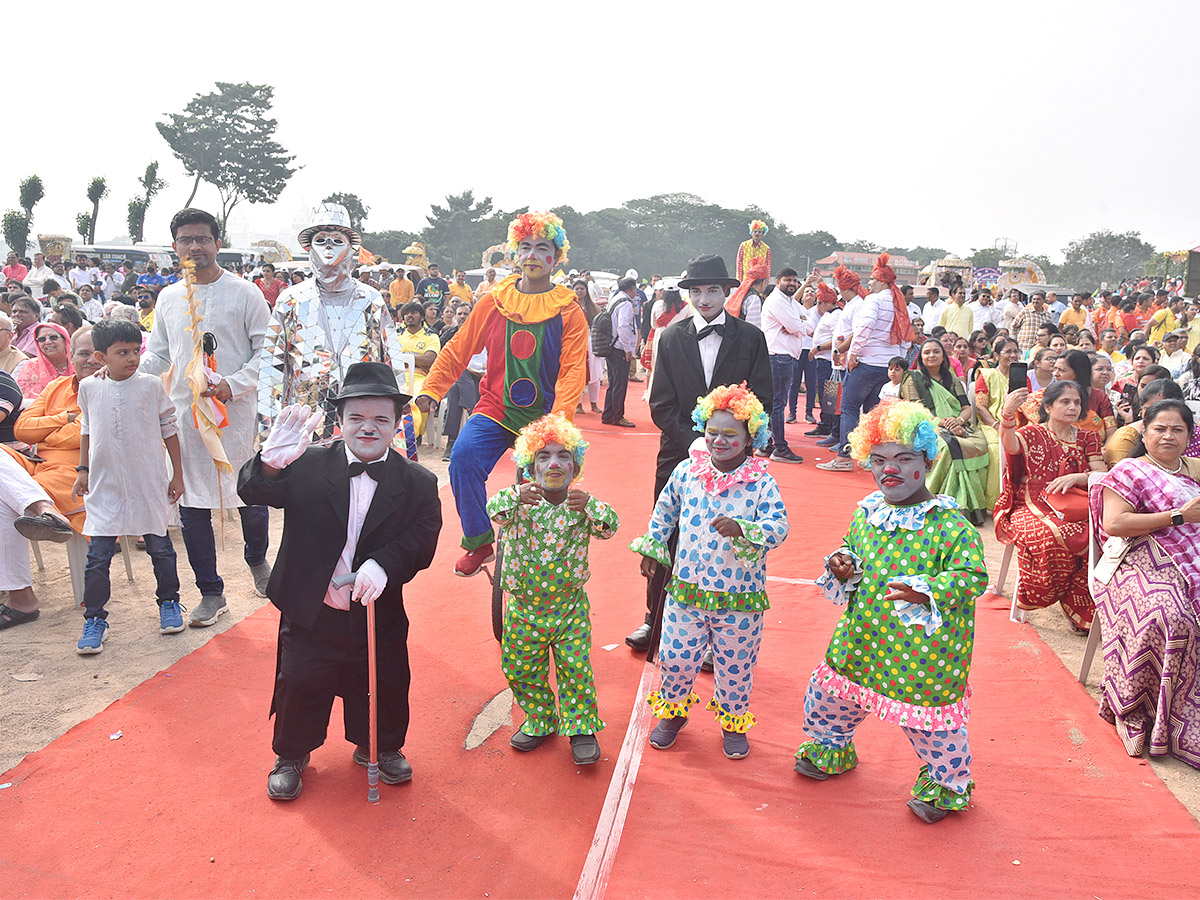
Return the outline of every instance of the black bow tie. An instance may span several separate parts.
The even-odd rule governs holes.
[[[350,479],[365,473],[378,483],[381,477],[381,470],[377,467],[359,461],[349,463],[348,471]]]
[[[698,340],[701,340],[710,334],[715,334],[719,336],[723,336],[725,332],[725,323],[711,324],[700,329],[697,334]]]

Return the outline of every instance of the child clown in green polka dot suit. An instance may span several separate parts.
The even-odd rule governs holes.
[[[804,728],[809,738],[796,752],[795,772],[820,782],[856,767],[858,759],[853,740],[857,728],[869,713],[901,727],[923,765],[906,804],[919,819],[931,824],[968,807],[972,787],[967,727],[970,691],[968,684],[974,633],[975,600],[988,580],[980,536],[951,497],[931,493],[925,479],[940,450],[933,418],[920,403],[883,402],[862,419],[848,438],[854,458],[867,459],[879,490],[860,501],[842,546],[826,559],[827,572],[818,581],[828,599],[846,605],[824,657],[811,677],[804,698]]]
[[[488,517],[502,527],[503,569],[499,576],[509,596],[502,638],[502,669],[526,718],[509,742],[518,751],[531,751],[553,733],[569,736],[574,764],[584,765],[598,762],[601,754],[595,734],[605,726],[598,713],[594,676],[590,661],[591,639],[590,606],[584,587],[589,578],[588,553],[590,538],[610,539],[620,524],[614,510],[575,485],[581,474],[587,445],[578,429],[559,413],[532,422],[518,434],[513,454],[524,483],[500,491],[487,502]],[[557,702],[549,683],[549,662],[553,653],[559,696]]]

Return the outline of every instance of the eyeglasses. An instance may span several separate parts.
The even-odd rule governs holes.
[[[61,336],[56,334],[50,334],[35,338],[37,343],[49,343],[61,340]]]
[[[202,247],[214,245],[215,241],[211,236],[201,235],[203,236],[179,236],[175,238],[175,243],[184,246],[198,246]]]

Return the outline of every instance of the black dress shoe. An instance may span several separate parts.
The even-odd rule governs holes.
[[[12,521],[15,528],[23,537],[30,541],[63,543],[70,539],[73,532],[71,527],[66,520],[48,512],[44,512],[36,516],[19,516]]]
[[[934,824],[942,820],[947,815],[947,811],[937,807],[925,801],[914,798],[908,801],[906,805],[917,817],[928,824]]]
[[[831,777],[829,773],[824,772],[804,757],[797,759],[794,767],[794,771],[799,774],[817,781],[823,781]]]
[[[601,757],[601,751],[597,739],[594,734],[583,734],[570,736],[571,750],[573,761],[576,765],[590,765],[599,761]]]
[[[528,752],[534,749],[547,739],[551,735],[529,735],[519,729],[510,737],[510,745],[515,749],[522,752]]]
[[[310,754],[305,754],[301,760],[277,758],[268,779],[268,795],[271,799],[288,801],[296,799],[300,795],[302,788],[301,774],[308,766],[310,759]]]
[[[642,624],[635,629],[632,633],[625,638],[625,643],[635,651],[644,652],[649,648],[651,629],[650,624]]]
[[[401,752],[394,750],[383,750],[378,752],[379,777],[385,784],[394,785],[411,781],[413,773],[412,767]],[[364,768],[369,766],[369,750],[358,746],[353,755],[353,761]]]
[[[827,437],[831,435],[830,431],[819,427],[813,430],[805,432],[805,437]]]

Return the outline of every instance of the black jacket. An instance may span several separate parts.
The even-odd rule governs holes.
[[[284,531],[267,590],[271,602],[300,627],[309,628],[315,623],[339,558],[345,546],[350,494],[347,457],[343,442],[338,441],[326,448],[311,448],[272,480],[263,478],[260,456],[256,454],[239,472],[238,493],[246,504],[271,506],[285,510]],[[379,626],[395,617],[402,608],[402,586],[432,562],[442,521],[436,476],[391,449],[381,465],[384,469],[359,535],[353,566],[356,570],[367,558],[374,559],[388,575],[388,584],[375,603]]]
[[[773,400],[773,384],[770,360],[764,334],[752,324],[725,314],[725,330],[714,368],[712,385],[705,384],[694,319],[690,317],[666,327],[659,340],[649,402],[653,421],[662,433],[657,465],[654,493],[656,498],[678,463],[687,458],[689,448],[697,436],[691,416],[698,400],[716,386],[738,384],[745,381],[769,413]]]

